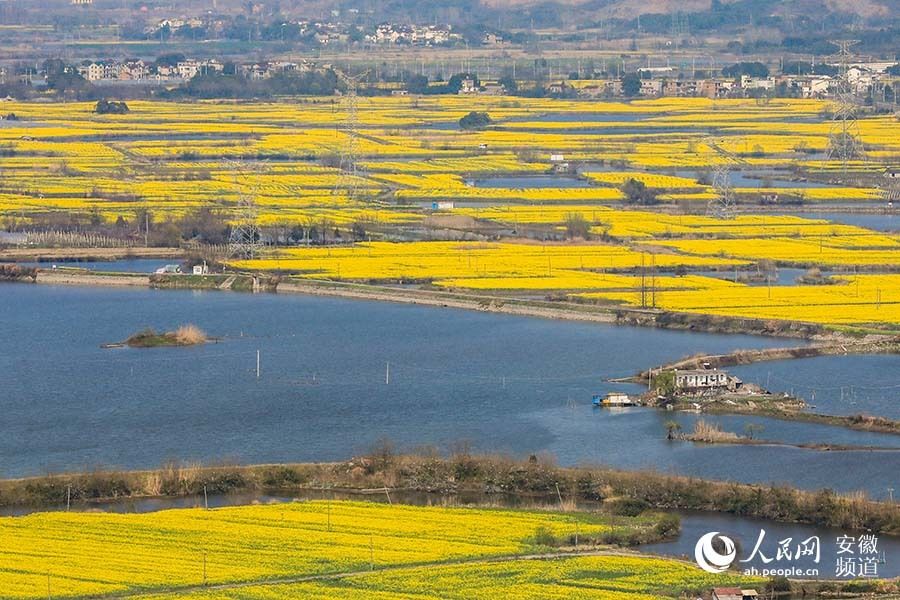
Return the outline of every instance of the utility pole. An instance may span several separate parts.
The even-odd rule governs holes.
[[[646,308],[646,276],[645,259],[645,255],[643,252],[641,255],[641,283],[640,287],[641,291],[641,295],[640,300],[641,304],[641,308]]]

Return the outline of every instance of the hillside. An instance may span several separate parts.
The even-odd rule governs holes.
[[[598,16],[612,17],[628,19],[633,18],[639,14],[656,14],[678,12],[701,12],[711,9],[711,0],[556,0],[555,4],[563,6],[575,6],[595,10]],[[890,14],[891,0],[779,0],[772,14],[792,14],[797,16],[826,14],[831,12],[853,14],[865,18],[884,17]],[[493,8],[534,6],[548,4],[543,0],[482,0],[482,3]],[[723,5],[736,4],[740,0],[722,0]],[[759,5],[764,6],[771,4],[765,0],[760,0]]]

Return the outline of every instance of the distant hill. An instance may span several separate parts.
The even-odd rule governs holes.
[[[758,4],[761,10],[769,11],[767,14],[807,16],[815,15],[821,17],[830,13],[854,14],[864,18],[886,17],[891,15],[892,7],[896,10],[897,0],[777,0],[773,1],[767,0],[743,0],[742,4],[749,5]],[[598,16],[631,19],[640,14],[661,14],[677,12],[703,12],[711,9],[712,0],[554,0],[556,5],[595,9]],[[493,8],[538,6],[548,4],[547,0],[482,0],[482,3]],[[739,0],[722,0],[722,5],[735,4]]]

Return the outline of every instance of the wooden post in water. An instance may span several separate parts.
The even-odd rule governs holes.
[[[260,375],[260,350],[257,350],[256,363],[256,378],[259,379]]]
[[[390,363],[386,362],[385,380],[385,384],[388,385],[390,384]]]

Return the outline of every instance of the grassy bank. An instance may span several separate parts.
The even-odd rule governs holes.
[[[733,403],[725,404],[718,402],[714,402],[703,406],[701,411],[716,414],[744,414],[793,421],[835,426],[861,431],[900,435],[900,421],[881,417],[862,414],[846,415],[833,415],[810,412],[799,410],[790,410],[763,404],[758,404],[751,406]]]
[[[78,503],[102,499],[189,495],[245,491],[282,492],[316,489],[361,491],[387,489],[428,492],[444,496],[467,493],[528,498],[555,498],[558,490],[563,500],[600,502],[621,514],[637,514],[646,509],[683,509],[711,511],[854,530],[869,530],[900,536],[900,506],[865,499],[862,495],[843,496],[828,490],[809,492],[786,487],[718,482],[645,471],[631,472],[600,468],[562,468],[545,459],[521,461],[495,456],[476,456],[463,452],[447,457],[432,455],[395,455],[384,447],[366,456],[339,463],[247,466],[243,467],[202,467],[171,464],[159,470],[135,472],[108,471],[1,481],[0,486],[0,506],[44,507],[65,505],[68,496]]]
[[[731,431],[723,430],[717,424],[699,420],[692,431],[678,434],[670,433],[668,439],[678,440],[706,444],[731,444],[781,446],[827,451],[867,451],[900,452],[900,447],[889,446],[856,445],[821,443],[795,443],[776,441],[755,437],[751,434],[743,435]]]

